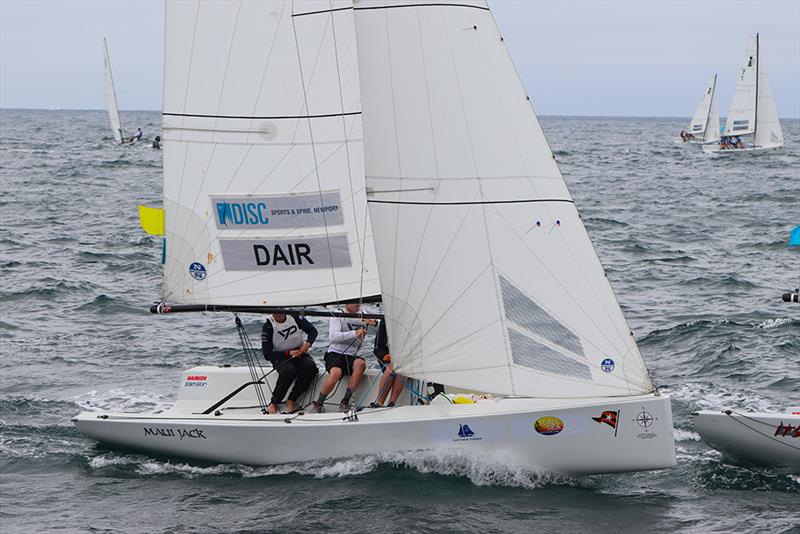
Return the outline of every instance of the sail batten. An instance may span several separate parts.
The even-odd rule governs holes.
[[[416,378],[490,393],[544,397],[620,396],[652,392],[653,385],[513,65],[485,2],[392,2],[360,0],[354,9],[363,113],[367,198],[374,230],[383,301],[395,370]]]

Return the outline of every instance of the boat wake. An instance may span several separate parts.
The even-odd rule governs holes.
[[[422,474],[432,474],[467,479],[476,486],[494,486],[533,489],[551,485],[581,487],[589,483],[559,474],[535,470],[529,467],[462,451],[429,450],[397,453],[386,453],[349,458],[290,463],[264,467],[255,467],[238,464],[219,464],[207,465],[163,460],[148,456],[105,451],[87,460],[89,467],[95,470],[132,472],[142,476],[171,476],[184,478],[216,477],[221,476],[228,477],[257,478],[295,475],[317,479],[334,479],[367,475],[383,468],[412,470]]]

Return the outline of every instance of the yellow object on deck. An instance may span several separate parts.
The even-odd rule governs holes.
[[[149,235],[164,236],[164,212],[163,208],[154,208],[143,205],[139,205],[138,209],[140,220],[140,224],[143,230]]]
[[[453,404],[472,404],[476,402],[471,398],[467,396],[463,395],[457,395],[451,398]]]

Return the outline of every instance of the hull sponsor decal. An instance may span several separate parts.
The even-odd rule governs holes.
[[[146,437],[150,437],[175,438],[179,440],[188,439],[207,439],[204,434],[204,430],[196,428],[188,429],[153,428],[148,427],[144,427],[144,433]]]
[[[184,383],[184,387],[207,387],[207,375],[188,375]]]
[[[287,271],[347,267],[351,265],[348,237],[342,233],[337,235],[289,238],[219,239],[224,267],[226,271]]]
[[[543,416],[536,420],[533,426],[536,432],[543,435],[555,435],[561,432],[564,427],[563,421],[557,417],[553,416]]]
[[[618,429],[619,421],[620,410],[612,411],[606,411],[602,412],[600,416],[596,417],[591,417],[591,419],[598,423],[607,425],[614,429],[614,437],[616,437]]]
[[[795,438],[800,438],[800,425],[795,426],[790,424],[784,425],[782,420],[778,426],[777,426],[775,431],[774,436],[790,437]]]
[[[283,229],[325,227],[344,224],[343,212],[338,191],[319,192],[285,195],[255,196],[211,196],[211,201],[217,229]]]
[[[466,424],[460,424],[458,432],[457,437],[452,440],[456,442],[461,441],[477,441],[482,440],[482,437],[477,436],[475,432]]]
[[[648,430],[658,419],[644,409],[643,407],[640,412],[637,413],[633,421],[635,421],[638,426],[645,430],[635,436],[641,439],[650,439],[655,438],[657,434]]]

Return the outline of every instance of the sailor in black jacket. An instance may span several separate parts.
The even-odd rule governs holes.
[[[317,337],[317,329],[307,320],[296,315],[276,314],[267,318],[262,329],[262,352],[278,372],[278,377],[268,409],[270,414],[276,414],[291,384],[295,380],[295,384],[286,402],[287,411],[291,413],[299,411],[296,401],[307,389],[318,373],[317,365],[307,352]],[[307,334],[304,342],[303,333]]]

